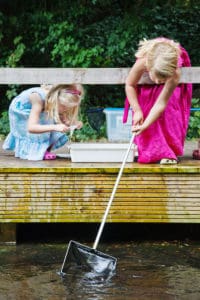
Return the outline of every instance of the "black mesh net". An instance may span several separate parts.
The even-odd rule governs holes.
[[[91,127],[95,130],[99,132],[101,127],[104,123],[105,119],[105,114],[103,112],[104,108],[100,107],[96,107],[98,108],[91,108],[87,110],[87,113],[88,121]]]
[[[113,257],[94,249],[74,241],[70,241],[66,253],[61,272],[61,274],[65,275],[67,273],[68,269],[74,267],[78,266],[84,269],[85,271],[95,273],[107,278],[109,278],[113,276],[115,272],[116,268],[117,259]]]

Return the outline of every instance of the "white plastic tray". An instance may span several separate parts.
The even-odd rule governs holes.
[[[72,143],[70,147],[71,158],[72,162],[122,162],[129,145],[128,143]],[[134,156],[133,149],[131,149],[128,156],[127,161],[128,162],[133,162]]]

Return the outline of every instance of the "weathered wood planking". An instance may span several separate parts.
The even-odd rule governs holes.
[[[52,83],[50,84],[69,83],[81,83],[86,85],[111,84],[124,84],[130,68],[0,68],[0,84],[27,84],[31,85],[38,84],[45,84]],[[192,83],[200,83],[200,67],[183,67],[180,82],[185,83],[189,82]],[[152,83],[147,75],[143,75],[139,83],[141,84],[144,83],[150,84]]]
[[[16,178],[16,173],[0,173],[0,223],[52,222],[100,222],[114,185],[116,177],[116,170],[109,173],[110,167],[106,170],[100,168],[99,173],[85,173],[84,167],[81,173],[81,169],[76,169],[76,173],[69,172],[53,173],[47,169],[36,173],[19,173]],[[129,222],[187,223],[200,223],[200,173],[198,168],[189,172],[182,172],[170,173],[169,168],[166,168],[166,173],[152,173],[153,167],[150,173],[143,173],[141,168],[141,173],[135,172],[133,164],[131,171],[123,175],[107,220],[109,222]]]

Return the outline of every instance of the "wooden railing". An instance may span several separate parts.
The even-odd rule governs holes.
[[[26,84],[30,85],[39,84],[48,84],[75,83],[79,83],[87,85],[112,84],[124,84],[127,76],[131,68],[0,68],[0,84]],[[200,67],[183,67],[181,74],[180,83],[200,83]],[[150,84],[152,83],[147,75],[144,75],[141,79],[139,83],[141,84],[143,83]]]

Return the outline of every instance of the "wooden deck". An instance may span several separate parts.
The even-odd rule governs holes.
[[[27,223],[94,222],[100,222],[109,199],[121,164],[117,163],[72,163],[70,159],[60,158],[54,161],[41,161],[37,162],[25,161],[14,158],[13,154],[2,152],[0,158],[0,240],[14,239],[15,223]],[[127,163],[124,170],[107,222],[169,223],[200,223],[200,161],[193,160],[189,155],[180,158],[179,165],[163,166],[156,164]]]
[[[52,161],[33,162],[16,159],[10,154],[0,151],[0,241],[15,241],[15,229],[17,223],[30,223],[91,222],[100,222],[113,188],[121,164],[117,163],[81,163],[73,163],[69,160],[63,159]],[[136,163],[127,163],[116,194],[107,222],[174,223],[200,223],[200,161],[193,161],[190,152],[189,156],[182,157],[179,164],[174,166],[161,166],[157,164],[144,165]],[[115,84],[119,85],[124,83],[130,68],[86,68],[0,68],[0,84],[16,84],[67,83],[79,83],[93,85]],[[200,83],[200,67],[192,67],[188,68],[182,68],[180,82],[198,84]],[[151,80],[144,74],[138,84],[152,84]],[[195,145],[192,150],[196,149]]]

